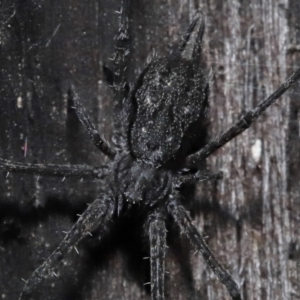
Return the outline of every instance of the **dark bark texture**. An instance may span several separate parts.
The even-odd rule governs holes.
[[[112,130],[112,91],[105,81],[103,66],[110,66],[118,20],[119,1],[105,0],[42,0],[11,0],[0,2],[0,157],[17,162],[39,163],[103,165],[107,160],[94,146],[68,103],[67,93],[70,82],[74,84],[85,108],[106,140],[110,141]],[[207,163],[211,171],[224,170],[224,180],[197,185],[195,201],[189,207],[196,225],[217,257],[226,267],[240,285],[244,299],[300,299],[300,191],[299,187],[300,171],[300,83],[296,83],[277,103],[267,110],[251,128],[208,158]],[[245,112],[271,93],[300,65],[300,0],[266,0],[236,1],[226,0],[174,1],[132,0],[130,20],[130,63],[128,67],[128,79],[131,85],[154,51],[160,55],[167,55],[178,41],[192,19],[197,9],[201,9],[206,17],[206,30],[203,48],[204,63],[211,74],[210,116],[209,136],[213,137],[226,129]],[[46,176],[41,177],[0,172],[0,299],[17,299],[27,278],[51,254],[86,207],[86,203],[92,202],[106,187],[100,181],[69,179],[63,180]],[[40,285],[34,297],[42,300],[150,299],[149,285],[143,284],[150,281],[150,261],[142,258],[149,255],[149,246],[141,234],[142,224],[133,216],[117,223],[101,241],[94,235],[83,240],[78,246],[79,256],[74,250],[69,254],[55,276]],[[204,262],[200,255],[194,255],[187,239],[179,239],[179,231],[170,227],[167,241],[165,295],[167,299],[229,299],[227,292]]]

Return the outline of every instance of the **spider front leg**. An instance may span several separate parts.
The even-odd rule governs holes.
[[[170,196],[170,201],[167,205],[168,212],[173,217],[175,221],[179,226],[181,230],[188,238],[197,251],[200,251],[204,259],[210,268],[211,268],[218,278],[226,287],[233,300],[241,300],[240,292],[238,286],[227,271],[225,269],[217,260],[205,242],[203,238],[196,228],[192,223],[192,221],[188,213],[182,205],[172,196]]]
[[[64,239],[61,243],[43,264],[36,269],[31,276],[25,285],[21,294],[19,300],[29,299],[31,294],[39,283],[43,280],[51,276],[55,268],[78,242],[92,230],[97,227],[101,226],[105,228],[107,224],[111,219],[113,214],[114,208],[114,201],[110,198],[104,196],[106,195],[102,195],[101,199],[96,199],[86,210],[81,216],[72,228],[67,234]]]
[[[150,254],[151,276],[151,292],[152,300],[164,300],[164,286],[165,268],[166,230],[164,218],[160,213],[156,212],[149,217],[149,228],[148,230],[150,242]]]

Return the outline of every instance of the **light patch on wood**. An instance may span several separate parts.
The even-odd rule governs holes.
[[[21,96],[18,96],[17,101],[17,106],[20,110],[23,106],[23,100]]]
[[[260,161],[262,152],[262,141],[260,139],[256,139],[256,140],[252,147],[251,146],[251,150],[252,156],[255,162],[258,163]]]

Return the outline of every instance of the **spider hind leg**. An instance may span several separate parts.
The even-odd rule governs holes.
[[[300,67],[272,94],[267,98],[259,103],[256,107],[246,113],[232,126],[226,131],[219,135],[207,144],[197,152],[188,156],[186,160],[186,167],[192,167],[196,165],[217,150],[224,146],[228,142],[239,135],[251,126],[254,121],[271,105],[289,89],[295,82],[299,81],[300,77]]]
[[[81,123],[85,126],[90,137],[96,147],[103,153],[107,156],[112,159],[115,157],[116,153],[114,149],[113,149],[105,142],[96,129],[93,123],[91,122],[89,117],[87,113],[81,104],[79,97],[75,90],[74,86],[73,85],[69,91],[69,97],[72,104]]]
[[[119,14],[119,26],[118,33],[115,38],[115,48],[113,58],[113,70],[111,74],[115,99],[114,108],[114,119],[115,129],[123,134],[125,129],[123,124],[124,118],[124,102],[128,95],[129,87],[128,89],[128,84],[125,78],[127,65],[128,61],[129,47],[129,36],[128,32],[129,22],[129,18],[130,0],[123,0],[121,7],[120,12],[116,12]]]
[[[200,57],[201,53],[202,40],[203,38],[205,27],[205,22],[204,17],[201,12],[198,12],[191,23],[188,29],[184,35],[182,39],[182,41],[179,47],[179,51],[182,58],[184,58],[188,60],[197,59]]]

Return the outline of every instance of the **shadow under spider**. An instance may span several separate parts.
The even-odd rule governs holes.
[[[58,278],[53,278],[43,284],[41,291],[58,296],[62,299],[84,300],[91,291],[98,274],[108,274],[112,279],[115,273],[119,277],[125,271],[126,279],[134,282],[150,296],[150,286],[144,286],[145,283],[150,281],[150,269],[149,260],[142,259],[149,255],[147,238],[143,238],[143,215],[133,214],[117,219],[111,225],[109,231],[101,240],[98,239],[97,230],[93,233],[93,237],[87,237],[79,244],[80,256],[74,254],[67,256],[66,261],[70,261],[67,266],[59,269],[61,274]],[[94,198],[73,201],[47,196],[43,206],[38,208],[27,205],[25,210],[17,203],[12,203],[5,201],[0,201],[0,223],[5,224],[0,231],[0,245],[10,250],[10,245],[17,241],[21,249],[28,243],[26,238],[32,229],[40,224],[46,225],[51,216],[63,216],[62,224],[68,224],[62,229],[67,231],[70,222],[75,223],[78,215],[84,211],[88,202],[92,202]],[[167,226],[169,231],[168,240],[169,250],[179,264],[180,275],[186,288],[192,297],[203,297],[201,292],[196,291],[193,276],[193,270],[190,259],[191,251],[185,239],[179,239],[179,230],[168,222]],[[185,204],[195,217],[201,213],[207,216],[218,217],[217,223],[226,226],[238,226],[240,220],[235,220],[226,208],[221,207],[217,200],[209,201],[205,195],[200,200],[195,197],[195,186],[190,185],[183,188],[182,194],[185,195]],[[109,262],[119,252],[125,262],[119,269],[104,272],[109,266]],[[61,237],[54,240],[51,236],[48,241],[46,235],[43,240],[50,243],[52,248],[61,241]],[[212,182],[210,191],[213,197],[216,184]],[[66,223],[63,219],[65,218],[70,220]],[[98,294],[101,287],[97,286]],[[103,293],[108,291],[104,287]],[[55,284],[55,289],[50,287]],[[167,275],[166,280],[170,282]],[[37,248],[30,251],[39,250]],[[20,286],[24,285],[20,281]]]

